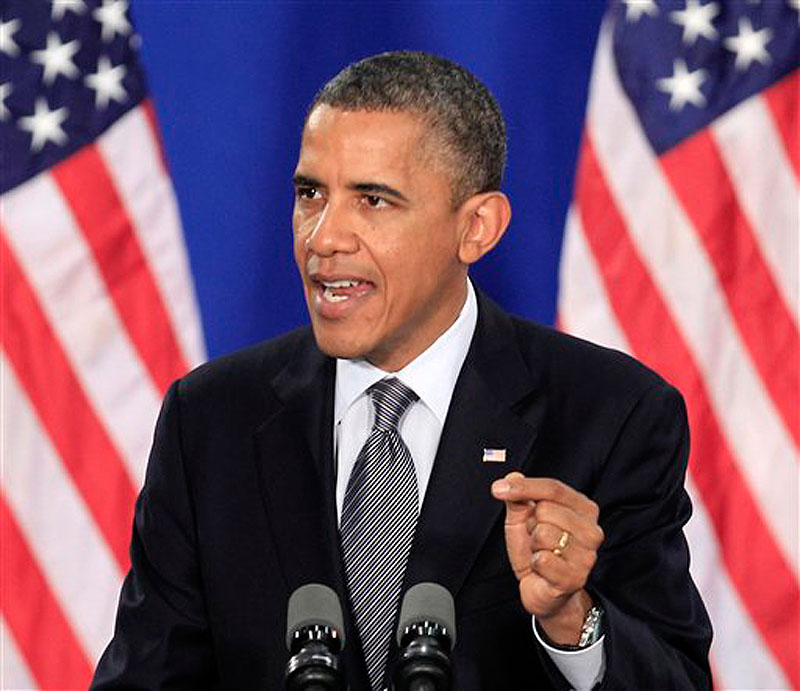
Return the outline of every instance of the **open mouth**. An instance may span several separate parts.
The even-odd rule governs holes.
[[[328,280],[319,280],[317,281],[322,290],[322,296],[324,300],[330,303],[337,303],[346,301],[354,298],[363,296],[372,290],[373,286],[372,282],[351,278]]]

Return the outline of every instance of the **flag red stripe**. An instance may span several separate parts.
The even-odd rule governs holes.
[[[143,101],[142,106],[154,140],[156,142],[159,154],[159,159],[164,171],[168,176],[169,172],[167,159],[160,128],[158,125],[158,120],[153,101],[148,98]]]
[[[709,654],[709,666],[711,671],[712,681],[712,691],[716,691],[721,688],[715,680],[722,678],[718,670],[717,672],[717,663],[712,650]]]
[[[89,145],[55,167],[51,172],[62,191],[93,253],[108,290],[131,338],[158,389],[163,393],[173,380],[185,373],[187,368],[157,286],[114,184],[96,147]]]
[[[771,113],[784,145],[784,149],[797,177],[800,178],[800,127],[798,127],[798,111],[800,104],[800,70],[795,70],[762,93]]]
[[[2,537],[2,591],[0,595],[0,607],[21,653],[31,673],[40,687],[46,689],[75,689],[87,687],[92,675],[92,667],[65,615],[52,593],[4,497],[0,497],[0,533]]]
[[[800,446],[800,338],[795,323],[768,267],[746,215],[739,203],[717,146],[708,130],[702,130],[660,158],[661,164],[700,238],[713,264],[739,331],[760,376],[796,445]]]
[[[671,314],[627,232],[625,224],[605,180],[588,134],[582,148],[576,183],[576,199],[588,242],[595,256],[613,309],[636,355],[674,383],[686,397],[693,444],[691,472],[718,537],[727,569],[760,633],[793,683],[800,683],[797,667],[797,653],[800,640],[796,626],[799,591],[797,581],[782,555],[748,490],[719,427],[700,372]]]
[[[136,493],[131,480],[127,474],[121,457],[95,413],[40,306],[3,233],[0,242],[0,251],[3,257],[2,281],[4,318],[0,338],[17,375],[60,457],[87,505],[123,572],[128,568],[128,545]]]

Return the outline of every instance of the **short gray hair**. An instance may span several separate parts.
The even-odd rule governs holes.
[[[414,113],[420,116],[436,139],[451,176],[451,202],[455,208],[473,194],[500,189],[506,158],[506,138],[504,121],[498,104],[485,85],[463,67],[447,59],[417,51],[395,51],[372,56],[347,66],[317,93],[307,113],[322,104],[348,111],[393,111]]]

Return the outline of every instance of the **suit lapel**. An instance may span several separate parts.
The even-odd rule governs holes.
[[[345,666],[354,688],[367,688],[367,673],[360,642],[350,606],[345,574],[339,546],[338,524],[335,503],[335,468],[332,443],[335,361],[321,354],[310,342],[270,384],[281,402],[274,414],[263,422],[256,433],[257,461],[261,490],[279,561],[289,593],[306,583],[321,583],[333,588],[342,603],[347,641],[343,653]]]
[[[479,320],[472,344],[455,389],[421,512],[414,544],[406,573],[406,587],[422,581],[435,581],[445,586],[456,596],[491,529],[500,516],[502,504],[490,496],[490,484],[513,470],[522,470],[532,448],[544,409],[544,399],[536,384],[536,377],[523,360],[516,345],[516,336],[509,317],[495,305],[479,294]],[[505,449],[506,462],[483,462],[484,449]]]
[[[307,348],[297,353],[290,365],[279,373],[270,384],[281,401],[274,413],[262,423],[256,434],[257,462],[262,494],[283,571],[290,591],[308,582],[317,582],[329,585],[343,595],[338,555],[338,540],[336,527],[334,466],[332,454],[334,363],[309,344]]]

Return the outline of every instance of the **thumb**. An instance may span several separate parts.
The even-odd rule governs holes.
[[[532,504],[527,498],[519,498],[511,499],[512,491],[518,485],[520,480],[524,480],[524,475],[518,472],[512,472],[502,479],[494,482],[492,485],[492,494],[496,499],[503,500],[506,506],[506,526],[524,523],[528,515],[528,511]]]
[[[531,565],[530,537],[527,527],[526,522],[534,503],[527,499],[507,499],[514,482],[525,478],[521,473],[514,472],[492,484],[492,493],[495,498],[504,501],[506,510],[505,529],[506,548],[512,568],[518,579],[522,578],[530,572]]]

